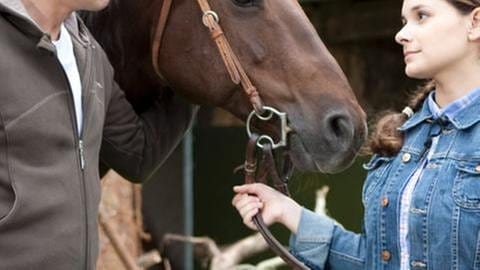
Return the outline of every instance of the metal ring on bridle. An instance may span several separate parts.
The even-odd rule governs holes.
[[[274,114],[278,116],[280,120],[281,128],[281,137],[279,142],[275,143],[271,137],[267,135],[261,135],[257,142],[257,146],[263,149],[263,145],[261,143],[262,140],[267,140],[272,144],[272,149],[276,149],[287,145],[287,136],[288,130],[287,121],[287,117],[286,113],[279,111],[272,107],[264,106],[263,109],[267,114],[264,116],[260,115],[254,110],[250,113],[247,119],[246,124],[247,133],[250,138],[252,136],[251,127],[251,121],[254,116],[260,120],[264,121],[268,121],[272,118]]]
[[[207,17],[210,16],[214,19],[216,23],[219,23],[219,17],[216,12],[212,11],[213,10],[209,10],[205,12],[204,13],[202,17],[202,21],[205,26],[209,27],[209,26],[207,22]]]
[[[268,143],[273,146],[274,144],[275,146],[275,144],[273,140],[270,136],[266,135],[262,135],[258,138],[257,142],[257,146],[258,146],[262,148],[264,147],[262,143],[263,140],[269,141],[266,143]]]
[[[255,116],[258,118],[263,121],[269,121],[273,116],[273,111],[266,109],[265,105],[262,109],[265,115],[264,117],[263,115],[258,113],[259,112],[255,110]]]

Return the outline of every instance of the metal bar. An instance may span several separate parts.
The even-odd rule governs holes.
[[[183,185],[184,207],[184,231],[185,235],[193,236],[194,225],[193,218],[194,214],[193,199],[193,180],[194,176],[193,137],[193,133],[191,128],[184,138],[183,143]],[[191,244],[186,244],[184,250],[184,265],[186,270],[193,270],[193,248]]]

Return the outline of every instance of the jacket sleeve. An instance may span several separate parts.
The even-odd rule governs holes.
[[[152,107],[140,115],[136,114],[131,105],[126,99],[124,93],[113,79],[113,74],[111,78],[111,93],[106,106],[106,113],[100,157],[105,164],[130,181],[135,182],[145,182],[165,160],[178,144],[192,124],[198,106],[192,105],[183,100],[175,94],[165,100],[157,100]]]
[[[329,269],[336,270],[344,269],[355,270],[363,270],[365,266],[365,261],[366,243],[364,234],[358,234],[345,230],[342,226],[332,219],[327,216],[317,214],[307,209],[303,209],[297,234],[292,234],[290,238],[290,245],[291,253],[310,268],[317,270]]]

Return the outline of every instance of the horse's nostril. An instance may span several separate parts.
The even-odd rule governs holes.
[[[326,130],[326,136],[328,141],[333,144],[332,146],[336,148],[339,147],[350,147],[353,139],[354,131],[354,126],[349,116],[346,114],[335,113],[335,114],[330,115],[325,118]]]
[[[336,136],[336,137],[340,137],[344,134],[345,130],[345,121],[343,118],[339,117],[338,117],[330,120],[330,125],[331,129]]]

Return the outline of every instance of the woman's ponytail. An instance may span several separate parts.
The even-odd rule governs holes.
[[[401,113],[389,111],[383,113],[373,128],[373,131],[368,142],[369,154],[378,154],[384,156],[392,156],[398,153],[403,145],[403,134],[397,129],[404,124],[414,111],[418,111],[429,94],[434,89],[435,85],[432,80],[415,92],[416,94],[412,97],[408,103],[408,105]]]

